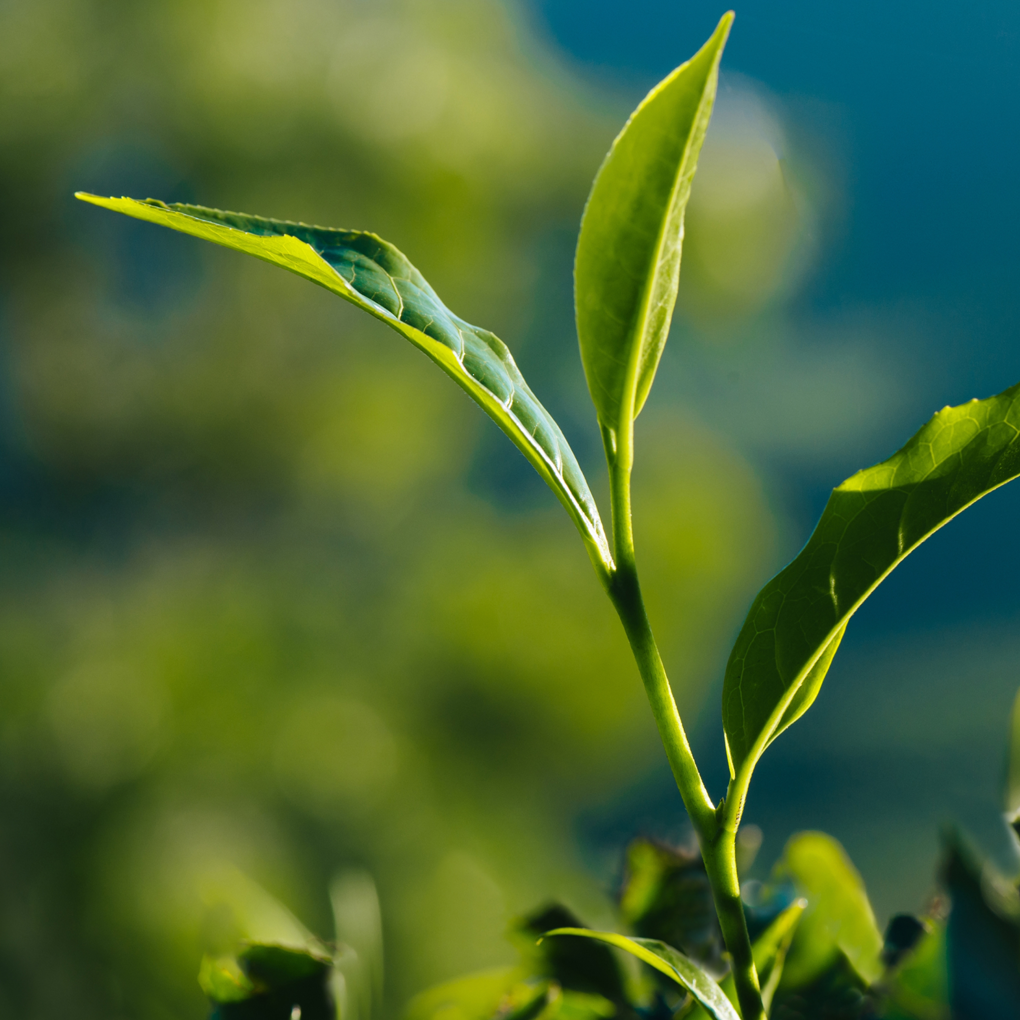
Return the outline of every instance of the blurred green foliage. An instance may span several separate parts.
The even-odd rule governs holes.
[[[329,877],[347,865],[367,868],[380,888],[388,961],[386,999],[391,1012],[427,984],[514,958],[502,935],[509,916],[552,894],[599,918],[597,883],[579,870],[572,819],[658,762],[659,748],[623,638],[556,501],[470,402],[406,345],[320,291],[271,268],[72,203],[72,190],[131,193],[379,231],[408,253],[457,312],[503,336],[583,460],[598,449],[570,323],[569,256],[588,184],[624,108],[572,79],[538,43],[516,9],[488,0],[117,2],[8,0],[0,9],[0,181],[5,199],[0,304],[3,514],[0,518],[0,1013],[40,1018],[201,1017],[198,960],[225,939],[214,891],[239,873],[260,882],[318,933],[330,934]],[[757,476],[739,455],[662,399],[645,410],[635,487],[646,590],[683,711],[694,714],[752,588],[772,564],[774,525]],[[748,268],[748,282],[702,287],[706,307],[736,287],[754,311],[779,291]],[[694,238],[690,258],[719,266]],[[711,228],[712,205],[690,207]]]

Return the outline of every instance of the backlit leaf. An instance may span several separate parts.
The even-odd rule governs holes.
[[[884,578],[918,545],[970,504],[1020,474],[1020,387],[1015,386],[996,396],[939,411],[904,447],[886,461],[858,473],[834,490],[814,532],[801,553],[757,594],[727,664],[723,696],[723,720],[732,772],[747,763],[752,767],[769,742],[811,706],[851,616]]]
[[[861,878],[839,843],[823,833],[805,832],[791,838],[776,869],[776,878],[792,880],[809,903],[796,930],[793,944],[787,956],[781,986],[796,988],[808,985],[829,968],[841,952],[857,973],[869,984],[877,980],[882,972],[881,956],[883,941]]]
[[[579,928],[560,928],[546,933],[546,937],[561,936],[578,936],[596,940],[626,951],[672,979],[692,994],[714,1020],[739,1020],[739,1016],[720,986],[696,963],[675,949],[658,940],[628,937],[610,932],[602,932]]]
[[[668,334],[677,294],[684,218],[698,157],[708,125],[717,86],[719,64],[733,18],[732,12],[725,15],[704,48],[655,87],[640,104],[614,142],[597,175],[582,220],[575,265],[575,304],[581,353],[588,384],[602,426],[613,431],[638,414],[649,392]]]
[[[559,427],[530,390],[504,343],[492,334],[457,317],[443,303],[419,272],[397,248],[371,233],[311,226],[181,204],[167,205],[152,199],[104,198],[78,192],[82,200],[251,254],[313,281],[382,320],[420,349],[461,386],[512,440],[556,494],[576,525],[600,574],[611,569],[612,561],[597,507],[575,457]]]

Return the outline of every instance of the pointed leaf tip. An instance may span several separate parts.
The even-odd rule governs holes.
[[[615,140],[596,177],[583,216],[575,263],[575,306],[581,354],[590,391],[600,422],[607,429],[619,429],[638,415],[649,392],[670,327],[678,286],[684,217],[700,150],[706,133],[717,88],[719,64],[733,19],[733,11],[726,13],[703,48],[650,91]]]
[[[937,530],[981,497],[1020,475],[1020,383],[996,396],[941,410],[892,457],[849,478],[834,490],[814,531],[800,554],[762,589],[754,601],[736,641],[726,669],[723,696],[723,722],[732,770],[737,771],[748,761],[751,768],[774,737],[806,711],[817,695],[850,617],[897,565]]]
[[[182,204],[167,205],[154,199],[106,198],[78,191],[78,199],[251,254],[319,284],[389,325],[427,355],[476,401],[520,450],[559,499],[574,522],[601,577],[609,577],[614,565],[598,509],[576,458],[559,427],[528,386],[505,344],[491,333],[465,322],[449,310],[414,266],[396,247],[368,232],[325,228]]]

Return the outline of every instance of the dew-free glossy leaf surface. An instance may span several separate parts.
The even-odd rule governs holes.
[[[512,440],[556,494],[576,524],[597,567],[607,571],[613,564],[598,510],[575,457],[559,427],[530,390],[506,346],[496,336],[457,317],[443,303],[421,274],[396,247],[368,232],[317,227],[182,204],[166,205],[153,199],[104,198],[78,192],[77,197],[94,204],[251,254],[313,281],[354,304],[389,325],[426,354],[463,388]]]
[[[697,54],[656,86],[636,109],[613,144],[596,177],[582,220],[575,265],[575,304],[582,361],[600,422],[607,428],[617,429],[626,417],[636,418],[650,389],[669,330],[678,287],[684,217],[699,153],[708,125],[716,91],[719,63],[733,18],[732,12],[725,14],[711,38]]]
[[[970,504],[1020,474],[1020,386],[1015,386],[996,396],[941,410],[897,453],[878,465],[857,473],[834,490],[814,532],[801,553],[757,594],[727,664],[723,696],[723,721],[732,770],[739,770],[746,761],[752,765],[770,741],[811,706],[851,616],[877,586],[918,545]]]
[[[546,933],[547,938],[555,936],[578,936],[593,939],[624,950],[668,976],[690,992],[714,1020],[739,1020],[739,1016],[721,988],[700,966],[672,947],[658,940],[628,937],[610,932],[602,932],[580,928],[560,928]]]

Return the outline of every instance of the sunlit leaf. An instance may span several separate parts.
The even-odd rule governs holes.
[[[822,833],[806,832],[791,838],[776,869],[777,879],[791,879],[809,902],[795,933],[794,941],[786,958],[781,986],[797,988],[808,985],[829,968],[841,952],[866,983],[875,982],[882,973],[881,956],[883,943],[862,879],[837,841]]]
[[[501,1002],[504,1006],[514,997],[514,1005],[521,995],[523,972],[518,968],[500,968],[467,975],[425,990],[411,1000],[404,1014],[405,1020],[432,1020],[437,1017],[446,1020],[486,1020],[505,1010],[500,1010]],[[544,986],[530,986],[529,995],[534,998],[544,993]]]
[[[696,963],[675,949],[658,940],[631,938],[611,932],[602,932],[579,928],[561,928],[546,933],[546,937],[563,936],[578,936],[596,940],[626,951],[671,978],[693,995],[714,1020],[739,1020],[739,1016],[720,986]]]
[[[512,440],[556,494],[580,532],[597,569],[609,571],[612,561],[597,507],[575,457],[557,424],[532,393],[503,342],[493,335],[458,318],[443,303],[419,272],[397,248],[371,233],[311,226],[181,204],[167,205],[152,199],[104,198],[79,192],[77,198],[251,254],[313,281],[382,320],[420,349],[462,387]]]
[[[754,601],[728,662],[723,693],[723,720],[732,771],[754,764],[770,741],[808,709],[818,691],[850,617],[885,577],[917,546],[971,503],[1020,474],[1020,387],[1015,386],[996,396],[939,411],[903,448],[886,461],[858,473],[835,489],[808,543],[794,561],[763,588]]]
[[[677,294],[684,216],[701,146],[707,129],[717,85],[719,63],[734,15],[727,13],[703,48],[653,89],[628,120],[598,172],[583,217],[575,264],[575,295],[578,335],[586,376],[601,424],[612,431],[639,413],[651,386],[667,337]]]

